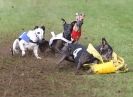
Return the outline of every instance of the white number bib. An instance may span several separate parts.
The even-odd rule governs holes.
[[[74,60],[77,56],[78,52],[82,50],[82,48],[78,48],[73,52],[74,58]]]

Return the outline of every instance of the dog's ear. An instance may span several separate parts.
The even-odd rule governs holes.
[[[72,21],[74,22],[71,22],[72,28],[74,26],[77,21]]]
[[[35,26],[34,29],[34,30],[38,28],[39,28],[39,26]]]
[[[108,44],[108,43],[105,38],[102,38],[102,45],[104,45]]]
[[[40,27],[44,30],[42,31],[45,31],[45,26],[44,25]]]
[[[82,16],[85,17],[85,15],[86,14],[82,13]]]
[[[61,18],[61,19],[63,22],[63,24],[67,24],[66,23],[65,19]]]

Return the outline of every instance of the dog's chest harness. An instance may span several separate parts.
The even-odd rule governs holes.
[[[33,43],[38,44],[38,42],[36,42],[32,41],[28,35],[27,36],[27,32],[22,33],[19,37],[19,42],[20,40],[24,40],[24,41]]]

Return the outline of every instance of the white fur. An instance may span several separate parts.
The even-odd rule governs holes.
[[[16,39],[13,43],[13,54],[19,54],[17,53],[21,52],[22,56],[25,56],[26,50],[33,50],[33,52],[35,56],[37,59],[41,59],[42,58],[38,56],[38,45],[36,43],[28,42],[27,42],[24,40],[23,39],[19,41],[19,39]],[[37,28],[34,30],[28,31],[27,35],[30,39],[31,40],[34,42],[41,41],[43,38],[43,33],[44,33],[43,29],[39,28]]]
[[[49,42],[50,47],[51,46],[54,40],[60,39],[66,42],[67,43],[72,43],[72,42],[68,40],[63,37],[63,33],[60,33],[56,35],[55,34],[54,32],[51,32],[52,37]]]

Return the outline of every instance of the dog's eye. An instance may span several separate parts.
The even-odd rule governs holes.
[[[40,34],[40,32],[37,32],[37,34]]]

